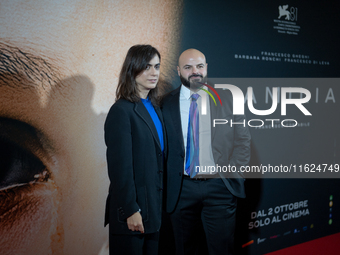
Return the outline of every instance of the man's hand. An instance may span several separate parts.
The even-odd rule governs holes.
[[[139,232],[144,233],[144,227],[142,221],[142,217],[140,213],[141,212],[137,212],[127,218],[127,222],[128,228],[132,231],[141,231]]]

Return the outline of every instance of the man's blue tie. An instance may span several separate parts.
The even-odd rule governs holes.
[[[199,98],[199,94],[192,94],[191,97],[192,101],[191,102],[189,113],[189,120],[187,137],[186,160],[185,170],[188,175],[192,178],[197,174],[196,170],[196,166],[199,166],[199,111],[197,103],[197,99]]]

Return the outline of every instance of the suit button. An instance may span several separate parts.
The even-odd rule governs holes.
[[[162,153],[157,154],[160,156],[162,156]]]
[[[182,172],[179,172],[179,176],[182,176]]]
[[[158,191],[162,191],[164,189],[162,188],[158,188]]]

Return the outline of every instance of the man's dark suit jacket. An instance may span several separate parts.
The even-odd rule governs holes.
[[[222,107],[219,103],[216,107],[210,99],[211,122],[215,119],[227,119],[229,124],[211,126],[212,146],[212,151],[215,164],[221,166],[236,166],[238,171],[241,165],[247,165],[250,159],[250,132],[245,121],[246,128],[238,124],[230,128],[230,119],[234,122],[241,122],[245,119],[245,115],[233,115],[233,101],[231,92],[228,90],[218,90],[222,103]],[[165,96],[162,102],[162,109],[167,135],[168,145],[168,149],[166,169],[166,177],[167,181],[166,186],[166,195],[167,199],[166,204],[166,211],[170,213],[174,210],[179,199],[183,179],[185,152],[181,125],[180,106],[179,98],[181,86]],[[226,179],[223,172],[221,176],[223,181],[230,192],[236,197],[245,198],[244,179],[241,173],[236,172],[228,175]]]
[[[163,177],[163,155],[157,131],[151,117],[142,102],[133,103],[123,99],[119,99],[111,108],[105,122],[105,140],[107,148],[107,155],[108,173],[110,181],[110,185],[109,192],[106,203],[105,225],[109,223],[110,234],[141,234],[138,231],[134,232],[128,229],[126,219],[140,209],[142,217],[145,233],[153,233],[159,230],[161,224]],[[162,114],[158,106],[154,108],[161,121],[163,126],[164,139],[165,137],[165,132]]]

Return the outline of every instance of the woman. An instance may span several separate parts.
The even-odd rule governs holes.
[[[129,49],[119,76],[119,81],[116,94],[117,100],[110,110],[105,123],[105,139],[107,150],[108,173],[111,182],[106,207],[105,225],[109,223],[109,230],[110,254],[158,254],[158,240],[161,221],[163,180],[163,161],[165,132],[161,113],[157,103],[157,84],[159,79],[160,55],[157,49],[149,45],[135,45]]]

